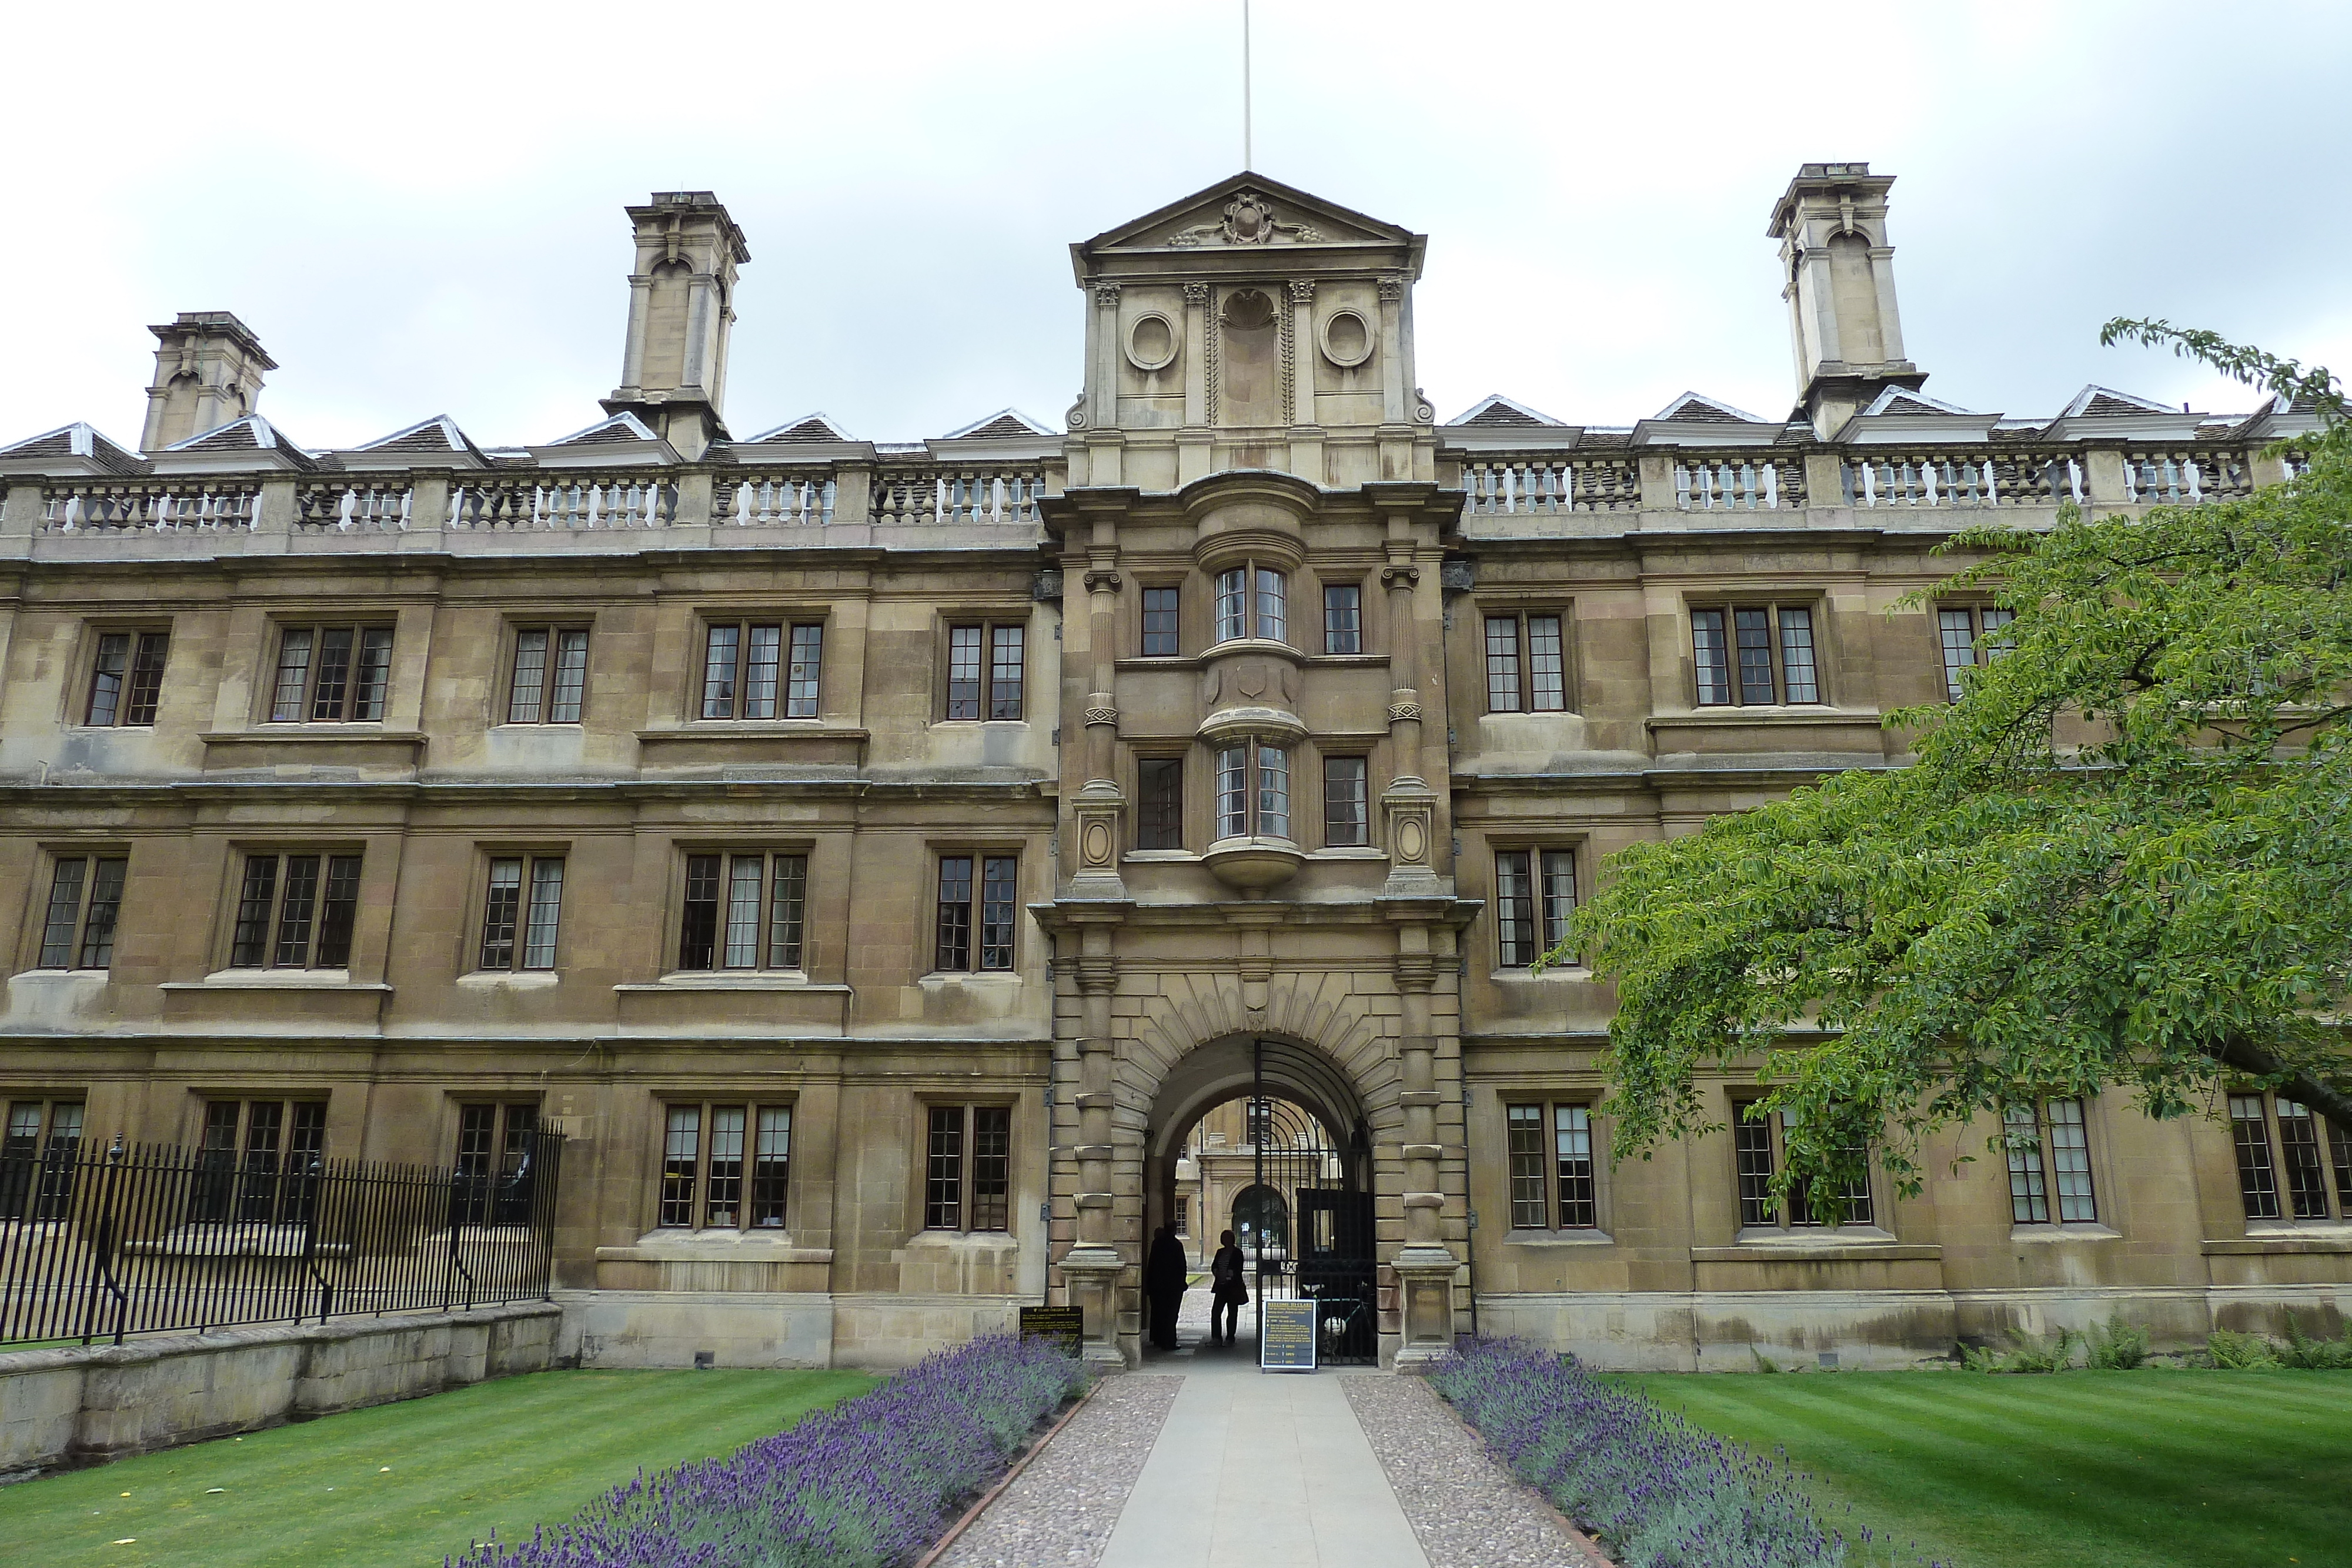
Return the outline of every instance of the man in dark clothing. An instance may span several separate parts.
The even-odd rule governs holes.
[[[1155,1234],[1144,1272],[1144,1290],[1149,1306],[1149,1335],[1153,1345],[1164,1350],[1178,1349],[1177,1322],[1189,1275],[1183,1244],[1171,1225],[1163,1224]]]
[[[1221,1245],[1213,1260],[1212,1345],[1230,1346],[1236,1341],[1238,1307],[1249,1300],[1244,1253],[1234,1244],[1234,1233],[1228,1229],[1221,1234]]]

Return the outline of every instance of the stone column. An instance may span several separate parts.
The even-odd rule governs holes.
[[[1117,960],[1111,951],[1114,925],[1099,919],[1080,925],[1080,954],[1075,965],[1083,1003],[1083,1033],[1078,1040],[1079,1082],[1074,1102],[1079,1115],[1079,1142],[1073,1151],[1077,1169],[1077,1190],[1073,1194],[1076,1238],[1062,1262],[1069,1301],[1083,1311],[1084,1360],[1098,1366],[1122,1369],[1126,1364],[1120,1343],[1120,1286],[1126,1265],[1113,1238],[1113,1175],[1115,1087],[1115,1043],[1111,1036],[1112,999],[1117,981]]]
[[[1210,336],[1216,329],[1210,311],[1213,295],[1210,283],[1193,280],[1183,285],[1184,309],[1183,341],[1183,425],[1177,434],[1179,486],[1206,476],[1210,472],[1213,438],[1210,430],[1209,387]]]
[[[1123,580],[1117,570],[1117,522],[1110,515],[1097,515],[1093,522],[1084,583],[1088,598],[1088,688],[1084,708],[1086,781],[1074,797],[1077,861],[1071,891],[1074,897],[1124,898],[1126,894],[1118,866],[1123,841],[1124,796],[1117,779],[1118,713],[1114,688],[1118,601]]]
[[[1400,1289],[1399,1340],[1394,1366],[1401,1372],[1422,1371],[1452,1350],[1454,1340],[1453,1287],[1459,1262],[1444,1238],[1439,1163],[1444,1151],[1438,1136],[1435,1043],[1431,1031],[1431,990],[1436,975],[1429,925],[1414,919],[1399,924],[1396,976],[1402,1001],[1403,1034],[1399,1043],[1402,1081],[1404,1240],[1393,1264]]]
[[[1391,868],[1382,896],[1430,896],[1439,892],[1434,871],[1433,821],[1436,797],[1421,774],[1423,723],[1418,683],[1418,628],[1414,600],[1421,571],[1414,563],[1410,517],[1393,513],[1389,519],[1388,563],[1381,577],[1388,597],[1386,622],[1392,685],[1388,715],[1395,774],[1381,796]]]

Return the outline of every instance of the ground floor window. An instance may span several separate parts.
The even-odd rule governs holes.
[[[2083,1101],[2072,1098],[2045,1101],[2037,1106],[2011,1105],[2003,1113],[2013,1222],[2019,1224],[2095,1222],[2098,1218],[2087,1144],[2087,1131]]]
[[[934,1105],[928,1107],[923,1226],[928,1229],[956,1231],[1009,1231],[1010,1105]]]
[[[70,1213],[73,1182],[85,1109],[80,1100],[22,1099],[7,1103],[5,1140],[0,1140],[0,1220],[50,1220],[64,1218]]]
[[[1837,1194],[1815,1194],[1805,1182],[1792,1185],[1785,1207],[1775,1203],[1769,1189],[1774,1174],[1786,1162],[1786,1137],[1793,1118],[1791,1113],[1768,1113],[1753,1103],[1739,1106],[1734,1123],[1736,1172],[1742,1228],[1794,1228],[1842,1224],[1868,1225],[1874,1223],[1874,1208],[1867,1168],[1867,1145],[1857,1145],[1848,1151],[1864,1161],[1864,1171]]]
[[[792,1107],[719,1102],[670,1103],[665,1106],[663,1160],[657,1223],[662,1228],[705,1229],[782,1228],[786,1225]]]
[[[1585,1103],[1535,1103],[1509,1104],[1507,1115],[1512,1225],[1514,1228],[1591,1228],[1598,1226],[1591,1110]]]
[[[2352,1218],[2352,1136],[2299,1102],[2264,1092],[2248,1092],[2230,1095],[2231,1122],[2244,1215],[2250,1220],[2292,1219],[2308,1221]]]
[[[192,1218],[208,1222],[299,1224],[310,1218],[325,1153],[327,1103],[321,1099],[213,1100],[205,1102],[199,1157],[200,1173],[193,1189]]]
[[[516,1225],[528,1223],[531,1215],[538,1104],[532,1103],[469,1103],[459,1106],[459,1130],[454,1165],[457,1178],[458,1223],[472,1225]]]

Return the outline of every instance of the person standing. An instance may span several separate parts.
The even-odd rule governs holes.
[[[1213,1296],[1211,1320],[1213,1345],[1230,1346],[1236,1341],[1238,1308],[1249,1301],[1244,1254],[1236,1245],[1234,1231],[1223,1231],[1220,1247],[1212,1262]]]
[[[1155,1234],[1144,1271],[1144,1289],[1149,1307],[1149,1336],[1153,1345],[1166,1351],[1179,1348],[1177,1324],[1189,1272],[1183,1244],[1171,1224],[1163,1224]]]

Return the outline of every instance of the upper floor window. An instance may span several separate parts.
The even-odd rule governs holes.
[[[691,853],[687,858],[677,967],[684,972],[736,969],[797,970],[803,968],[807,875],[805,853],[752,852]]]
[[[1324,802],[1324,841],[1327,846],[1361,846],[1369,843],[1367,758],[1360,757],[1326,757],[1323,760]]]
[[[702,696],[698,713],[703,719],[813,718],[818,716],[823,632],[821,622],[714,622],[708,626]]]
[[[1181,849],[1183,842],[1183,758],[1144,758],[1138,760],[1138,849]]]
[[[1255,836],[1287,839],[1291,837],[1289,756],[1286,749],[1252,740],[1242,746],[1221,749],[1216,755],[1217,780],[1217,839]]]
[[[493,855],[490,859],[478,968],[485,971],[546,970],[553,969],[565,861],[561,856]]]
[[[281,631],[269,722],[381,721],[383,716],[391,663],[394,631],[389,627],[342,625],[288,626]]]
[[[1180,590],[1174,586],[1145,587],[1142,591],[1141,655],[1147,657],[1173,657],[1180,653]]]
[[[1499,967],[1531,967],[1538,958],[1567,940],[1576,900],[1575,856],[1572,850],[1503,851],[1496,855],[1496,902]]]
[[[1701,706],[1805,704],[1821,702],[1811,609],[1801,606],[1755,606],[1695,610],[1692,622],[1697,703]]]
[[[949,664],[945,714],[947,719],[1020,720],[1024,716],[1024,681],[1025,666],[1025,623],[992,622],[955,624],[949,627]]]
[[[1538,1103],[1507,1105],[1507,1126],[1512,1228],[1592,1228],[1598,1227],[1591,1109],[1585,1103]]]
[[[1286,577],[1277,570],[1260,568],[1252,562],[1220,572],[1216,579],[1216,634],[1218,642],[1245,638],[1286,641]]]
[[[360,854],[270,853],[247,855],[231,946],[230,967],[339,968],[349,966],[362,858]]]
[[[5,1141],[0,1141],[0,1220],[59,1220],[70,1216],[76,1161],[83,1128],[84,1104],[79,1100],[17,1099],[7,1103]]]
[[[461,1105],[458,1138],[454,1161],[457,1223],[467,1225],[526,1225],[532,1216],[533,1166],[539,1107],[535,1101],[516,1103],[471,1103]]]
[[[510,724],[576,724],[582,721],[589,635],[587,630],[530,626],[517,632],[507,720]]]
[[[1492,713],[1565,710],[1565,664],[1561,617],[1552,613],[1514,613],[1486,616],[1485,627],[1488,709]]]
[[[1017,857],[942,854],[938,862],[934,969],[940,972],[1011,971],[1015,965],[1015,915],[1018,895]]]
[[[1792,1185],[1785,1209],[1775,1205],[1770,1193],[1771,1177],[1786,1158],[1785,1137],[1792,1118],[1787,1111],[1772,1116],[1752,1103],[1738,1106],[1734,1123],[1736,1166],[1741,1228],[1809,1228],[1828,1225],[1869,1225],[1874,1223],[1874,1207],[1866,1165],[1867,1148],[1858,1147],[1848,1151],[1864,1161],[1864,1171],[1841,1192],[1817,1197],[1802,1181]]]
[[[777,1229],[786,1226],[792,1106],[697,1102],[666,1105],[663,1159],[657,1220],[660,1227],[713,1229]]]
[[[201,1169],[192,1190],[192,1218],[200,1221],[296,1224],[310,1218],[318,1188],[314,1178],[323,1167],[327,1104],[324,1100],[218,1100],[206,1102],[199,1157]]]
[[[63,854],[55,858],[37,967],[47,969],[72,968],[103,970],[110,967],[116,926],[127,873],[126,856]]]
[[[1004,1105],[933,1105],[929,1108],[924,1191],[924,1228],[953,1231],[1005,1231],[1010,1229],[1009,1180],[1011,1107]]]
[[[2044,1101],[2038,1105],[2011,1105],[2003,1113],[2013,1222],[2019,1224],[2093,1222],[2098,1218],[2092,1176],[2084,1104],[2078,1098]]]
[[[98,637],[83,723],[96,727],[145,727],[155,723],[169,642],[167,632],[121,632],[101,633]]]
[[[2249,1219],[2352,1220],[2352,1135],[2300,1103],[2263,1092],[2231,1093],[2229,1103],[2244,1216]]]
[[[1358,584],[1330,584],[1324,587],[1323,651],[1328,654],[1354,654],[1362,653],[1360,588]]]
[[[1972,665],[1985,664],[2007,651],[2002,646],[1986,646],[1986,638],[2014,620],[2014,612],[1998,606],[1948,607],[1938,610],[1939,632],[1948,699],[1957,703],[1963,694],[1961,671]]]

